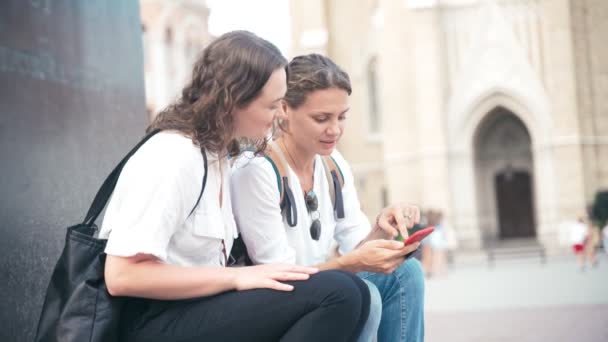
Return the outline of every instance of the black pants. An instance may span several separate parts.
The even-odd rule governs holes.
[[[232,291],[213,296],[186,300],[169,301],[129,298],[121,316],[121,334],[123,341],[136,342],[169,342],[258,341],[316,341],[355,341],[360,333],[368,317],[370,300],[368,288],[357,276],[345,271],[322,271],[305,281],[290,282],[295,288],[290,293],[265,289],[258,289],[238,292]]]

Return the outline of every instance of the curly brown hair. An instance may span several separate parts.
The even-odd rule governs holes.
[[[280,68],[286,67],[287,61],[275,45],[247,31],[234,31],[225,34],[216,39],[205,48],[194,65],[191,80],[183,90],[179,99],[159,113],[148,127],[147,132],[157,129],[178,131],[188,136],[203,149],[219,154],[227,150],[230,155],[239,154],[239,145],[234,136],[234,110],[245,107],[259,96],[264,86],[273,72]],[[260,150],[264,148],[266,140],[253,142]]]

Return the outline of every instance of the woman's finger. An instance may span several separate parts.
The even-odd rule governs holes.
[[[420,221],[420,212],[418,207],[413,205],[404,205],[403,210],[404,215],[406,218],[406,222],[407,228],[411,228]]]
[[[269,279],[265,280],[260,288],[266,288],[275,290],[280,291],[291,291],[294,289],[293,285],[285,284],[275,280]]]
[[[310,275],[305,273],[284,272],[278,272],[270,276],[275,280],[287,281],[294,280],[292,281],[299,280],[306,280],[310,278]]]
[[[369,242],[369,245],[373,247],[380,248],[384,248],[399,251],[403,248],[403,242],[399,241],[382,239],[378,239]]]
[[[411,221],[411,217],[407,214],[405,213],[403,208],[402,207],[398,207],[392,210],[392,214],[394,217],[395,222],[396,220],[398,230],[402,235],[405,240],[408,236],[407,227],[408,222],[405,221]]]
[[[393,238],[398,236],[398,231],[394,226],[390,224],[387,214],[385,212],[380,215],[380,216],[378,220],[378,226],[386,233]]]
[[[421,218],[421,214],[420,210],[416,205],[415,207],[415,222],[416,224],[420,222]]]
[[[415,250],[420,246],[420,242],[416,242],[405,246],[404,248],[399,251],[399,254],[402,256],[406,255]]]
[[[289,272],[294,272],[308,274],[314,274],[319,272],[319,269],[314,267],[301,266],[297,265],[288,265],[285,270]]]

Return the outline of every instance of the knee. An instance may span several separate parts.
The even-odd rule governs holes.
[[[314,277],[320,283],[317,289],[319,292],[318,298],[321,299],[320,306],[335,305],[339,305],[345,310],[358,315],[361,309],[363,302],[367,300],[360,289],[366,287],[362,281],[356,277],[349,275],[344,272],[335,270],[330,270],[317,273]]]
[[[422,299],[424,296],[425,281],[424,272],[418,260],[414,258],[410,258],[403,263],[394,271],[394,275],[399,278],[399,281],[405,292],[412,296]]]

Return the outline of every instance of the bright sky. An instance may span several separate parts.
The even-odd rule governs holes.
[[[289,57],[291,41],[290,19],[289,12],[289,0],[207,0],[207,4],[211,11],[209,21],[209,30],[212,35],[218,36],[224,33],[232,30],[241,29],[248,30],[274,43],[283,53],[287,57]]]

